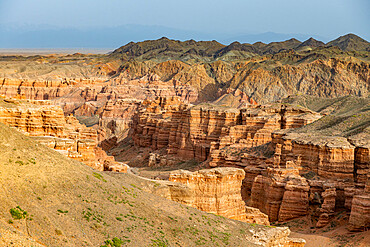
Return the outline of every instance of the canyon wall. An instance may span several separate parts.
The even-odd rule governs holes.
[[[278,221],[282,222],[309,214],[317,219],[316,227],[322,227],[328,224],[336,211],[345,209],[351,212],[351,208],[355,209],[352,215],[363,215],[366,210],[366,193],[364,189],[369,169],[369,138],[367,134],[361,134],[349,137],[318,135],[313,132],[301,133],[300,128],[309,124],[322,117],[320,114],[301,107],[281,104],[257,105],[250,104],[240,109],[226,108],[211,104],[189,105],[176,98],[166,98],[160,97],[153,101],[144,101],[139,108],[139,113],[135,115],[132,124],[132,138],[137,147],[150,148],[154,151],[164,151],[170,157],[180,157],[185,160],[194,159],[205,162],[209,167],[236,167],[245,170],[241,193],[243,200],[250,206],[260,209],[262,213],[267,214],[270,221]],[[358,230],[365,227],[358,226]],[[353,206],[352,200],[357,206]],[[356,229],[355,225],[350,229]]]
[[[191,172],[183,170],[172,172],[169,178],[170,181],[182,183],[188,187],[193,191],[193,199],[188,205],[192,206],[204,211],[220,215],[229,218],[243,221],[247,221],[245,204],[241,197],[241,192],[240,194],[242,180],[244,177],[244,170],[233,168],[214,168],[216,169],[202,170],[195,172]]]
[[[267,175],[259,175],[255,177],[251,190],[251,200],[250,205],[253,207],[259,208],[262,212],[268,215],[270,221],[285,221],[305,215],[308,213],[309,199],[308,195],[309,189],[309,185],[305,178],[301,177],[297,168],[293,164],[284,169],[276,168],[267,168]]]
[[[176,98],[164,98],[160,97],[155,100],[150,102],[143,102],[138,114],[134,118],[132,127],[133,131],[133,138],[135,145],[142,147],[150,147],[155,150],[156,149],[166,148],[168,153],[174,155],[187,159],[195,159],[199,161],[204,161],[211,157],[210,166],[216,166],[220,163],[224,164],[223,150],[227,147],[236,147],[240,149],[256,147],[271,142],[271,133],[276,129],[296,128],[312,122],[320,117],[320,115],[306,109],[300,109],[278,104],[273,104],[265,106],[249,105],[241,109],[232,109],[216,105],[204,104],[193,106],[184,103]]]
[[[369,181],[368,177],[370,166],[369,157],[369,145],[370,135],[363,133],[347,138],[339,136],[328,136],[318,135],[314,133],[297,133],[296,131],[280,130],[273,133],[273,145],[275,149],[274,166],[279,167],[280,170],[287,169],[288,164],[295,163],[300,175],[307,178],[308,185],[307,189],[311,205],[320,205],[316,210],[316,214],[318,217],[317,227],[322,227],[328,224],[335,211],[339,209],[346,209],[350,211],[350,220],[349,229],[353,230],[366,229],[370,224],[367,215],[369,204],[369,191],[366,186]],[[252,198],[252,205],[256,206],[269,215],[270,220],[281,219],[274,214],[266,211],[260,205],[256,205],[253,198],[263,201],[269,196],[262,196],[262,200],[258,191],[254,191],[254,187],[261,183],[261,175],[254,180],[251,196]],[[355,220],[361,218],[361,220]]]
[[[53,105],[48,101],[38,101],[6,99],[0,98],[0,122],[15,128],[24,134],[29,136],[39,142],[69,157],[82,162],[98,170],[104,170],[104,164],[107,168],[110,166],[118,166],[119,164],[115,162],[114,157],[107,156],[105,152],[98,147],[97,135],[97,131],[80,124],[78,120],[72,116],[65,117],[61,108]],[[121,170],[125,171],[126,167],[122,166]]]

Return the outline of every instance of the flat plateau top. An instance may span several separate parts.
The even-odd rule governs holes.
[[[71,54],[75,53],[92,54],[105,54],[114,50],[114,48],[0,48],[0,55],[23,55],[27,56],[36,55],[59,54]]]

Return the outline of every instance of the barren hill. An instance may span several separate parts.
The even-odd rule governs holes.
[[[349,34],[342,36],[332,41],[327,43],[327,46],[336,46],[343,50],[348,51],[352,50],[359,51],[370,51],[370,43],[363,39],[353,34]]]
[[[369,94],[370,71],[368,42],[352,34],[349,34],[327,44],[311,39],[303,42],[293,39],[282,42],[243,44],[236,42],[226,46],[214,41],[180,41],[164,38],[135,43],[130,43],[117,49],[108,55],[85,55],[81,54],[36,56],[27,57],[17,56],[0,56],[0,78],[4,78],[0,85],[0,94],[12,97],[18,95],[33,99],[49,99],[69,95],[68,102],[74,102],[80,106],[87,100],[97,100],[96,94],[102,93],[106,95],[114,91],[122,91],[121,88],[126,87],[125,92],[138,91],[134,88],[140,87],[148,92],[140,93],[140,97],[162,96],[165,91],[186,98],[191,102],[213,101],[229,92],[237,89],[243,92],[248,98],[260,103],[275,101],[294,94],[301,94],[331,98],[349,95],[365,96]],[[69,113],[76,109],[69,109]]]
[[[225,60],[230,61],[247,59],[251,57],[262,55],[272,55],[284,51],[306,47],[313,49],[321,46],[331,47],[335,46],[345,51],[369,51],[370,45],[367,41],[353,34],[347,34],[327,43],[326,45],[322,42],[311,38],[303,42],[293,38],[285,41],[277,42],[273,42],[266,44],[259,42],[253,44],[234,42],[229,45],[225,45],[221,44],[216,41],[197,41],[191,40],[185,41],[171,40],[165,37],[157,40],[150,40],[136,43],[131,42],[115,50],[111,53],[110,57],[118,57],[125,60],[133,59],[144,60],[164,61],[171,60],[179,60],[186,61],[191,60],[207,62],[215,60]]]

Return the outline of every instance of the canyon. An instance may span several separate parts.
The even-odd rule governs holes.
[[[165,38],[128,44],[106,55],[80,54],[21,57],[3,56],[0,60],[0,122],[17,130],[43,146],[53,149],[66,157],[79,161],[98,171],[110,171],[113,177],[125,173],[148,177],[140,182],[144,191],[178,202],[185,206],[254,225],[263,225],[272,232],[277,226],[307,218],[307,233],[329,231],[340,215],[347,235],[358,232],[366,233],[370,225],[369,211],[370,207],[370,78],[369,43],[351,35],[346,35],[326,44],[310,40],[303,42],[294,39],[270,44],[232,44],[225,46],[216,42],[176,41]],[[289,231],[278,228],[273,236],[282,235],[273,240],[260,231],[248,239],[253,242],[254,238],[268,246],[304,246],[304,241],[288,238]],[[354,42],[359,45],[342,46]]]
[[[192,106],[172,98],[159,98],[153,101],[143,102],[142,108],[138,117],[134,117],[132,138],[135,146],[146,148],[184,160],[194,159],[200,162],[206,162],[209,167],[234,167],[244,169],[245,173],[241,193],[247,205],[260,209],[262,213],[267,214],[271,222],[282,222],[310,214],[314,210],[313,216],[318,216],[316,227],[322,227],[328,224],[330,215],[337,209],[345,208],[356,215],[358,209],[366,219],[356,223],[352,220],[350,229],[366,229],[369,223],[365,215],[368,206],[366,185],[370,168],[369,155],[369,144],[370,136],[367,131],[347,137],[341,136],[338,129],[336,136],[320,135],[313,130],[305,131],[304,128],[319,128],[323,131],[322,123],[328,119],[335,122],[338,127],[342,124],[337,121],[335,112],[325,116],[302,107],[283,104],[252,105],[239,109],[224,108],[209,104]],[[357,110],[362,116],[353,115],[353,111],[341,115],[349,115],[345,120],[347,129],[353,129],[361,123],[368,124],[369,114],[369,99],[361,99]],[[346,101],[352,101],[358,99],[349,97]],[[324,124],[332,126],[329,122]],[[352,205],[353,199],[356,204]]]

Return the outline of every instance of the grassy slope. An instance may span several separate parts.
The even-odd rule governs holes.
[[[293,130],[295,132],[307,133],[308,132],[325,135],[337,135],[346,137],[355,135],[359,133],[366,133],[370,134],[370,97],[364,98],[353,96],[348,96],[330,99],[308,96],[298,96],[294,97],[290,97],[282,100],[282,102],[291,104],[300,105],[317,112],[323,113],[327,115],[316,121],[299,129]]]
[[[36,241],[47,246],[100,246],[105,240],[118,237],[124,240],[130,240],[128,246],[165,246],[166,242],[169,246],[194,246],[201,244],[208,246],[254,246],[245,239],[251,235],[249,229],[272,231],[276,229],[251,225],[202,212],[145,192],[140,188],[154,182],[144,180],[129,174],[98,172],[78,162],[68,159],[60,154],[37,143],[17,132],[5,126],[0,123],[0,231],[6,238],[9,232],[18,236],[21,242],[20,246],[27,246],[27,242]],[[27,219],[16,220],[11,218],[10,209],[19,206],[28,213]],[[7,246],[13,240],[0,238],[0,246]],[[7,222],[13,220],[12,224]]]

